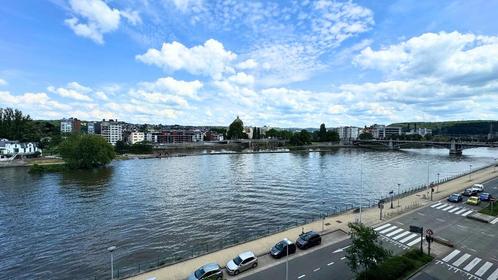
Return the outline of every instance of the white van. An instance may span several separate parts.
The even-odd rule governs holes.
[[[481,184],[475,184],[470,188],[476,190],[478,192],[483,192],[484,190],[484,186]]]

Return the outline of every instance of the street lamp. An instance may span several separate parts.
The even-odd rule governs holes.
[[[398,188],[398,207],[400,207],[400,184],[399,183],[397,184]]]
[[[110,253],[111,257],[111,280],[114,279],[113,264],[113,252],[116,248],[116,246],[110,246],[112,247],[108,247],[107,249]]]
[[[469,167],[469,181],[471,181],[472,166],[472,164],[470,164]]]
[[[391,195],[391,203],[390,208],[393,209],[394,208],[393,205],[393,200],[394,192],[392,189],[389,194]]]

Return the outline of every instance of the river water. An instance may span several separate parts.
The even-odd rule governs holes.
[[[340,149],[328,152],[310,152],[208,155],[141,160],[114,161],[111,166],[99,170],[35,175],[28,173],[26,168],[5,168],[0,170],[0,279],[92,279],[110,275],[109,254],[105,248],[116,244],[115,265],[122,271],[127,267],[135,267],[140,263],[157,260],[158,256],[176,256],[200,253],[218,246],[225,246],[241,240],[293,225],[326,212],[331,212],[352,203],[357,203],[362,177],[365,203],[375,203],[374,199],[385,196],[400,183],[402,191],[435,180],[438,172],[442,178],[468,171],[471,163],[473,169],[491,164],[498,155],[498,149],[479,148],[464,151],[464,157],[450,157],[447,150],[431,149],[419,149],[399,151],[375,151],[355,149]]]

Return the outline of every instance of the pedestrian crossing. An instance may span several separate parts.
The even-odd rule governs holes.
[[[450,253],[440,260],[436,261],[436,263],[440,264],[444,263],[456,271],[460,271],[467,275],[469,279],[474,278],[474,279],[497,280],[498,278],[498,265],[482,259],[478,257],[475,257],[470,254],[461,251],[456,249]]]
[[[418,245],[421,243],[420,234],[412,233],[404,229],[388,223],[373,229],[380,234],[382,238],[398,245],[404,249],[406,249],[417,244]]]
[[[460,205],[456,205],[444,203],[440,201],[430,206],[432,208],[446,212],[465,217],[474,212],[474,210],[464,207],[462,207],[461,203]]]
[[[496,224],[498,222],[498,218],[495,218],[494,220],[489,223],[493,224]]]

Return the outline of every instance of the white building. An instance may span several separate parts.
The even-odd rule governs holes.
[[[353,127],[348,126],[344,127],[339,127],[337,128],[337,132],[339,136],[340,140],[356,140],[358,137],[360,133],[360,128],[358,127]]]
[[[248,137],[248,139],[252,139],[254,134],[254,128],[252,127],[244,127],[244,132]]]
[[[87,125],[87,133],[90,134],[95,134],[95,123],[93,122],[88,122]]]
[[[202,142],[204,139],[204,133],[200,130],[197,129],[193,131],[192,141],[195,142]]]
[[[17,141],[10,141],[6,139],[0,139],[0,155],[4,156],[5,157],[16,155],[24,156],[29,155],[33,155],[37,152],[41,154],[42,150],[37,147],[35,143],[21,143]]]
[[[400,127],[394,127],[389,126],[385,127],[385,137],[388,137],[392,135],[401,135],[402,133],[402,128]]]
[[[122,141],[123,139],[123,128],[122,130],[123,125],[116,120],[112,120],[107,121],[103,120],[101,124],[101,135],[106,139],[109,144],[115,145],[117,141]]]
[[[136,143],[143,142],[145,139],[145,133],[143,132],[134,131],[130,133],[128,137],[128,143],[132,145]]]
[[[378,125],[376,124],[372,126],[372,132],[373,138],[378,139],[383,139],[386,137],[386,133],[385,129],[386,129],[385,125]]]
[[[60,125],[60,129],[61,133],[71,133],[73,130],[73,125],[72,127],[73,121],[70,119],[62,119]]]

